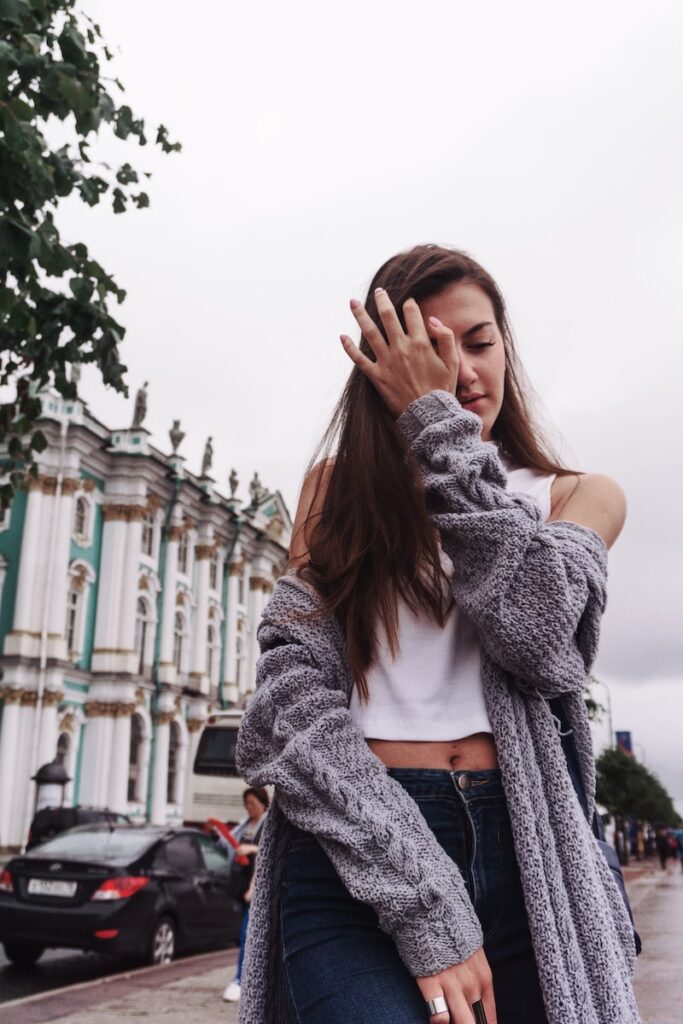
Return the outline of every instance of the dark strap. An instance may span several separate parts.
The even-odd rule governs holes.
[[[561,732],[561,741],[571,779],[585,816],[588,817],[588,801],[584,786],[577,754],[573,738],[561,698],[549,698],[548,703],[551,711],[560,722]],[[597,831],[593,822],[593,832]]]

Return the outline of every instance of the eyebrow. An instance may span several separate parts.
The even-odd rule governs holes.
[[[475,334],[482,328],[488,326],[493,326],[492,322],[482,322],[470,328],[463,333],[463,338],[467,339]]]

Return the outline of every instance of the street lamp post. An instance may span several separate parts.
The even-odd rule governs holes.
[[[605,688],[604,689],[607,697],[607,708],[609,735],[609,747],[613,749],[615,745],[614,736],[615,736],[613,724],[612,707],[611,695],[610,690],[605,681],[592,675],[590,677],[591,684],[598,684]]]

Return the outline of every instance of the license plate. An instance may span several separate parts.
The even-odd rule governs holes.
[[[29,895],[43,895],[66,898],[73,897],[77,889],[77,882],[73,881],[64,881],[48,879],[43,879],[31,878],[28,882],[27,890]]]

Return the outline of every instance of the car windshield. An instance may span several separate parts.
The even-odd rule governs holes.
[[[31,852],[32,856],[44,856],[88,860],[106,861],[119,860],[134,860],[148,848],[158,837],[158,833],[142,829],[111,829],[105,826],[94,827],[85,825],[69,830],[45,842]]]

